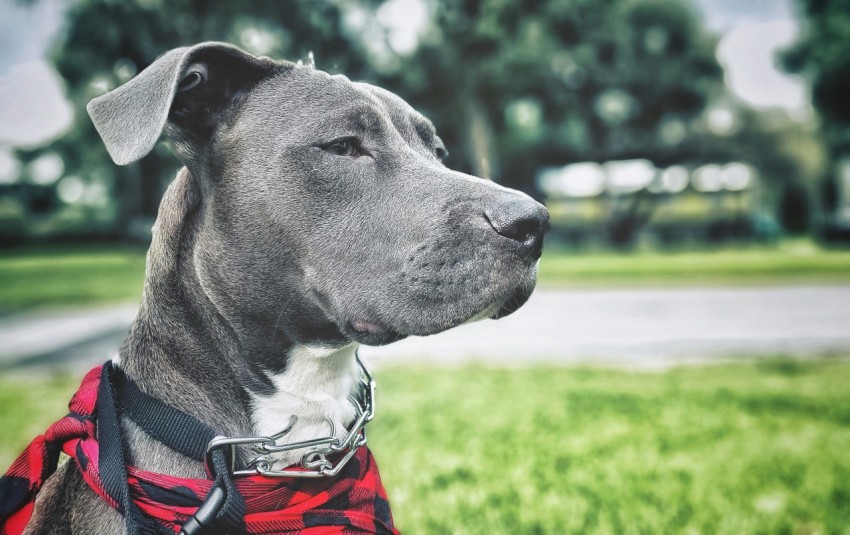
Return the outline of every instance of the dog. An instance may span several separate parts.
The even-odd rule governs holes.
[[[355,354],[358,344],[383,345],[411,336],[432,335],[473,320],[506,316],[523,305],[533,290],[549,213],[528,195],[446,168],[441,161],[447,153],[431,122],[392,92],[300,64],[257,57],[225,43],[205,43],[168,52],[129,82],[89,102],[88,111],[113,160],[122,166],[148,155],[164,132],[183,166],[165,193],[153,231],[141,306],[129,334],[112,363],[145,392],[227,436],[270,436],[292,424],[285,441],[296,442],[333,434],[341,438],[358,413],[351,398],[361,374]],[[120,534],[126,532],[123,517],[90,489],[73,463],[66,463],[43,485],[26,534]],[[121,420],[128,460],[139,469],[186,478],[207,478],[204,466],[164,445],[132,420]],[[277,452],[274,466],[289,466],[300,460],[300,451]],[[250,452],[239,450],[240,463]]]

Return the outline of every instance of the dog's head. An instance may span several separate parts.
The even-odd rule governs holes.
[[[525,195],[485,180],[447,169],[440,160],[447,152],[431,123],[401,99],[388,91],[304,66],[258,58],[225,44],[208,43],[171,51],[125,85],[92,101],[87,108],[115,163],[127,164],[149,153],[163,131],[173,140],[176,152],[198,187],[197,215],[194,226],[194,269],[206,293],[222,314],[241,326],[250,323],[300,343],[387,343],[407,336],[436,333],[476,318],[499,318],[519,308],[533,291],[547,216],[545,208]]]

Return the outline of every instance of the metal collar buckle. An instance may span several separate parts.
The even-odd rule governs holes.
[[[293,477],[308,478],[331,477],[337,475],[354,455],[358,448],[366,444],[365,425],[374,418],[376,384],[369,371],[360,359],[358,354],[354,354],[361,371],[360,390],[357,396],[349,398],[355,406],[357,417],[344,438],[336,438],[336,428],[330,420],[331,434],[326,437],[280,445],[276,442],[292,430],[298,419],[296,415],[292,415],[286,427],[275,435],[254,437],[231,437],[217,436],[207,444],[205,463],[208,472],[212,475],[210,457],[214,449],[225,448],[230,470],[233,476],[261,475],[272,477]],[[300,468],[274,469],[274,453],[306,449],[298,464]],[[249,468],[239,470],[235,470],[235,446],[248,445],[250,450],[259,455],[248,463]],[[342,452],[346,452],[335,464],[326,456]]]

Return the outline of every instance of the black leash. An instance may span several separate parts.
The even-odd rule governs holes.
[[[168,532],[161,526],[143,514],[130,498],[129,486],[120,425],[120,417],[115,398],[114,369],[110,361],[104,365],[98,392],[97,409],[97,427],[99,450],[98,470],[105,490],[120,506],[120,511],[124,516],[128,535],[163,535]]]
[[[246,506],[231,477],[233,453],[232,446],[217,447],[207,453],[207,444],[218,435],[212,428],[193,417],[145,393],[110,362],[105,363],[98,398],[98,438],[100,445],[99,470],[106,490],[122,507],[129,535],[174,535],[171,531],[144,515],[131,500],[120,426],[120,414],[126,415],[150,436],[183,455],[199,462],[205,462],[214,484],[204,501],[193,516],[182,526],[181,535],[195,535],[210,533],[245,532],[244,518]]]

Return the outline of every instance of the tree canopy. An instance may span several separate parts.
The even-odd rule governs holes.
[[[783,61],[785,68],[791,72],[804,74],[810,79],[812,91],[812,102],[819,113],[829,143],[834,150],[843,153],[850,153],[850,58],[850,0],[796,0],[804,15],[803,31],[797,42],[784,54]]]
[[[444,136],[456,150],[453,165],[528,190],[535,167],[575,161],[641,157],[662,161],[676,158],[670,152],[679,152],[688,122],[696,118],[723,88],[722,71],[714,57],[714,38],[703,31],[689,5],[675,0],[615,0],[602,5],[592,0],[557,0],[533,2],[511,2],[499,0],[446,0],[436,11],[431,29],[414,55],[403,59],[385,83],[422,106],[443,128]]]

